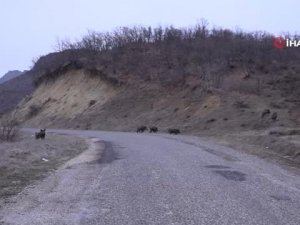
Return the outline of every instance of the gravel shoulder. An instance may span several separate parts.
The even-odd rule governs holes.
[[[206,133],[197,134],[201,139],[238,150],[245,153],[257,156],[265,160],[276,164],[300,174],[300,134],[290,135],[291,134],[283,135],[271,135],[272,130],[268,131],[251,131],[235,133],[222,133],[204,134]]]
[[[88,148],[88,144],[84,139],[76,137],[51,134],[48,133],[45,140],[35,140],[34,136],[30,133],[22,132],[17,141],[9,143],[0,143],[0,150],[1,154],[0,161],[0,206],[8,202],[11,197],[21,192],[25,187],[34,183],[35,182],[44,178],[52,171],[58,168],[66,162],[78,155]]]

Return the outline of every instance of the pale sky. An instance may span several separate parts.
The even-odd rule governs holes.
[[[156,26],[161,25],[173,25],[179,27],[195,25],[202,18],[207,19],[211,27],[216,26],[233,29],[239,27],[246,31],[264,30],[276,34],[283,32],[300,33],[299,14],[300,0],[218,0],[185,0],[181,1],[175,0],[83,0],[0,0],[0,23],[1,31],[0,52],[1,56],[0,65],[0,77],[9,70],[22,70],[29,69],[32,59],[53,51],[57,39],[69,38],[73,40],[78,39],[89,30],[102,31],[109,31],[121,26],[146,25]]]

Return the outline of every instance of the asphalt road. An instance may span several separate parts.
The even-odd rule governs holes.
[[[0,224],[33,225],[57,225],[90,225],[98,224],[105,225],[167,225],[171,224],[182,225],[228,225],[300,225],[300,176],[256,157],[244,154],[238,151],[202,141],[197,138],[184,136],[156,135],[114,132],[68,131],[56,130],[56,132],[78,135],[91,138],[94,142],[90,149],[61,168],[42,181],[25,189],[22,193],[0,208]],[[102,150],[104,158],[98,159]]]

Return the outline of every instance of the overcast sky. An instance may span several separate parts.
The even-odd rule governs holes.
[[[147,25],[172,25],[180,27],[193,25],[202,18],[207,19],[210,25],[233,29],[239,27],[246,31],[265,30],[275,34],[282,32],[300,33],[299,14],[299,0],[224,0],[145,0],[30,0],[0,0],[0,21],[1,33],[0,52],[1,56],[0,65],[0,76],[12,69],[24,70],[30,67],[32,59],[53,51],[56,40],[68,38],[73,39],[79,38],[89,30],[108,31],[120,26]]]

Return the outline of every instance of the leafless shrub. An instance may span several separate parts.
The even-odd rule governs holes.
[[[205,19],[195,26],[190,28],[178,28],[171,26],[154,28],[137,26],[132,28],[126,27],[119,28],[111,32],[101,32],[89,31],[81,40],[73,42],[66,40],[57,42],[56,49],[57,53],[52,53],[37,60],[33,68],[37,85],[46,77],[54,77],[62,73],[65,69],[76,68],[94,69],[101,66],[97,77],[106,74],[112,75],[111,79],[119,81],[118,74],[132,74],[138,78],[146,80],[153,80],[170,85],[181,85],[185,80],[186,76],[193,75],[206,83],[201,86],[206,89],[219,88],[223,81],[224,67],[230,71],[241,68],[245,81],[251,80],[254,69],[261,65],[268,65],[267,69],[271,73],[276,65],[299,61],[300,53],[291,48],[280,51],[273,46],[273,35],[265,32],[245,32],[241,30],[234,31],[221,28],[208,29],[208,24]],[[255,83],[241,84],[254,93],[260,93],[261,85],[259,80]],[[290,36],[289,39],[295,39],[299,38]],[[221,69],[215,72],[216,67]]]
[[[283,136],[296,135],[300,135],[300,130],[294,129],[285,131],[274,130],[269,132],[269,135],[279,136]]]
[[[225,90],[230,91],[247,94],[259,95],[261,92],[261,80],[259,79],[254,79],[250,80],[246,79],[246,80],[234,77],[228,77],[222,84],[222,86]]]
[[[261,93],[261,80],[259,79],[255,79],[257,80],[250,80],[252,81],[248,80],[243,82],[241,82],[240,88],[240,92],[243,93],[258,95]]]
[[[235,102],[234,105],[236,108],[249,108],[249,105],[243,101],[241,100],[239,100]]]
[[[15,116],[15,113],[14,113],[3,116],[0,120],[0,141],[14,141],[16,138],[19,132],[19,124]]]
[[[96,104],[97,101],[95,100],[90,100],[89,103],[89,107],[94,106],[92,105]]]
[[[207,120],[206,123],[212,123],[216,121],[216,119],[214,118],[210,118],[212,119]]]
[[[287,106],[285,105],[284,102],[279,103],[281,102],[271,102],[270,105],[272,108],[277,109],[281,109],[285,107]]]
[[[40,111],[42,107],[34,104],[29,106],[29,110],[27,116],[29,118],[31,118],[37,115]]]

